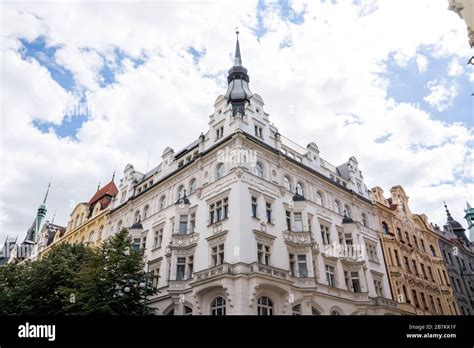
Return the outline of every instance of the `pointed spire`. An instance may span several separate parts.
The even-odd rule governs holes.
[[[49,191],[51,184],[51,180],[48,185],[47,190],[45,194],[44,201],[43,199],[43,204],[46,204],[47,196],[48,198]]]
[[[114,182],[115,174],[115,170],[113,173],[112,180],[110,181]]]
[[[447,206],[445,201],[443,201],[444,205],[447,215],[447,221],[452,221],[453,219]]]
[[[239,31],[237,26],[236,31],[236,45],[234,62],[234,66],[242,66],[242,60],[240,51],[239,38],[238,39]]]
[[[100,181],[99,179],[97,190],[98,192],[100,189]]]

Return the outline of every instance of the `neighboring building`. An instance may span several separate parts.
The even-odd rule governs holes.
[[[461,19],[463,19],[466,23],[469,41],[470,46],[474,48],[474,2],[471,0],[448,0],[449,4],[448,9],[458,14]]]
[[[102,188],[98,188],[97,192],[93,195],[89,201],[80,203],[74,208],[70,215],[70,219],[65,230],[61,229],[54,229],[46,233],[42,234],[43,246],[41,253],[42,256],[47,254],[53,246],[63,243],[83,243],[90,246],[94,246],[101,242],[104,238],[103,232],[108,221],[110,204],[118,191],[113,178],[110,182]]]
[[[372,192],[380,223],[380,228],[383,233],[381,238],[393,296],[400,302],[400,308],[406,314],[415,314],[419,315],[440,314],[454,315],[459,314],[439,247],[439,237],[430,226],[425,215],[412,214],[408,205],[408,197],[401,186],[395,186],[390,191],[391,197],[385,200],[383,190],[379,187],[372,188]]]
[[[13,248],[15,248],[17,240],[17,237],[15,237],[7,236],[4,242],[3,248],[1,249],[0,256],[0,266],[2,266],[8,262],[10,258]]]
[[[446,205],[447,221],[442,230],[437,226],[433,227],[439,236],[439,244],[451,282],[461,315],[474,315],[474,243],[470,242],[466,236],[465,231],[461,224],[453,219]],[[473,210],[468,203],[465,217],[472,232],[472,224]]]
[[[16,245],[10,250],[10,254],[8,259],[8,263],[21,262],[25,260],[36,260],[39,255],[39,245],[40,235],[39,233],[42,229],[44,224],[47,211],[47,207],[46,203],[51,183],[49,183],[45,196],[42,203],[38,207],[37,213],[30,227],[27,231],[26,236],[24,240],[20,245]]]
[[[466,213],[464,217],[467,222],[468,226],[468,231],[470,244],[474,242],[474,207],[473,209],[467,201],[466,203],[466,209],[463,211]]]
[[[107,236],[113,235],[125,227],[129,229],[136,248],[145,249],[148,271],[154,275],[154,283],[161,292],[149,301],[161,314],[192,315],[257,314],[261,315],[322,314],[340,315],[355,314],[398,314],[397,303],[392,299],[377,230],[378,222],[372,202],[357,161],[354,157],[337,167],[322,159],[315,142],[302,147],[287,139],[271,124],[262,98],[249,90],[249,76],[242,63],[238,38],[234,66],[229,70],[227,92],[215,100],[214,111],[209,118],[209,130],[177,153],[168,147],[163,151],[160,165],[146,173],[139,172],[130,164],[125,167],[108,225]],[[337,253],[339,247],[344,247],[348,254]]]

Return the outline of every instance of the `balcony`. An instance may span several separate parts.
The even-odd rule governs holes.
[[[288,280],[289,276],[289,272],[278,268],[266,265],[257,262],[250,265],[250,269],[251,273],[256,273],[285,280]]]
[[[190,279],[184,280],[170,280],[169,282],[168,291],[171,292],[178,292],[180,293],[186,289],[189,288],[189,283],[192,279],[191,277]]]
[[[212,267],[194,274],[194,281],[196,282],[209,279],[215,278],[222,275],[226,274],[230,274],[231,275],[233,270],[232,265],[231,265],[227,263],[223,263],[223,264]]]
[[[394,308],[398,308],[399,306],[397,302],[390,299],[389,299],[382,297],[378,296],[380,297],[371,298],[372,305],[377,306],[385,306]]]
[[[192,246],[196,244],[199,238],[199,234],[194,232],[195,233],[185,234],[173,234],[171,238],[171,248],[184,248]]]
[[[288,230],[283,232],[283,236],[285,241],[288,242],[295,244],[301,245],[305,244],[307,245],[312,243],[310,231],[304,231],[300,232],[288,231]]]

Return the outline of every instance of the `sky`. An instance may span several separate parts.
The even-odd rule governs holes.
[[[369,187],[381,186],[388,197],[391,186],[404,185],[412,212],[427,214],[431,222],[443,225],[447,220],[442,201],[447,202],[453,217],[465,226],[463,218],[466,199],[474,204],[472,87],[474,72],[467,62],[471,55],[465,22],[448,9],[448,0],[312,1],[134,1],[108,1],[0,2],[1,25],[0,222],[0,243],[8,235],[24,236],[51,180],[47,219],[65,226],[75,204],[89,200],[100,184],[110,181],[114,170],[119,180],[127,162],[142,172],[158,165],[164,148],[169,146],[178,151],[207,130],[215,99],[226,91],[226,72],[231,67],[235,44],[235,27],[239,27],[243,65],[249,70],[251,91],[262,96],[271,121],[279,128],[280,133],[304,146],[314,140],[324,159],[337,166],[355,155]]]

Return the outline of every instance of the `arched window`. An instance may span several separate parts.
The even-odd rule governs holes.
[[[192,308],[188,306],[184,306],[183,315],[192,315],[193,310]]]
[[[389,230],[388,225],[384,222],[382,222],[382,229],[384,234],[389,234]]]
[[[143,220],[147,219],[149,212],[149,205],[147,205],[144,207],[143,214]]]
[[[269,297],[263,296],[258,299],[257,304],[257,314],[262,316],[269,315],[273,315],[273,303]]]
[[[290,177],[284,176],[283,181],[283,186],[289,191],[291,191],[291,182],[289,178]]]
[[[257,162],[256,165],[255,169],[255,173],[258,177],[263,178],[264,174],[264,172],[263,165],[259,162]]]
[[[119,233],[121,231],[122,227],[122,220],[120,220],[117,225],[117,233]]]
[[[341,214],[341,206],[339,201],[337,200],[335,200],[334,203],[334,209],[336,213]]]
[[[97,239],[98,241],[102,239],[102,236],[104,227],[102,224],[99,229]]]
[[[333,310],[332,312],[331,310],[331,315],[336,316],[341,314],[336,310]]]
[[[196,190],[196,179],[194,178],[192,179],[191,180],[189,186],[189,193],[191,194],[195,192]]]
[[[218,316],[226,315],[226,301],[223,297],[219,296],[220,297],[216,297],[211,303],[211,315]]]
[[[180,185],[177,190],[177,200],[183,197],[184,193],[184,185]]]
[[[223,163],[219,163],[216,167],[216,180],[219,179],[224,176],[224,165]]]
[[[344,208],[344,214],[348,217],[352,218],[352,214],[350,209],[348,205],[345,205]]]
[[[140,221],[140,212],[141,211],[137,210],[134,215],[134,222],[136,223]]]
[[[80,216],[78,215],[80,214],[76,215],[75,224],[74,222],[74,227],[77,227],[79,224]]]
[[[436,253],[435,249],[432,244],[431,246],[430,244],[430,249],[432,256],[436,257],[437,256]]]
[[[321,313],[314,307],[312,307],[312,315],[321,315]]]
[[[304,196],[304,187],[302,183],[300,182],[298,182],[296,186],[296,193],[300,194],[300,195]]]
[[[165,201],[166,197],[165,196],[161,196],[159,203],[159,209],[160,211],[164,209],[165,207]]]
[[[292,307],[292,315],[302,315],[301,310],[301,305],[299,304]]]
[[[369,227],[369,225],[368,218],[366,213],[362,213],[362,222],[365,227]]]
[[[88,242],[92,242],[90,243],[94,242],[94,236],[95,238],[94,231],[91,231],[88,238]]]
[[[324,206],[323,201],[323,196],[321,192],[319,190],[316,194],[316,203],[322,206]]]

